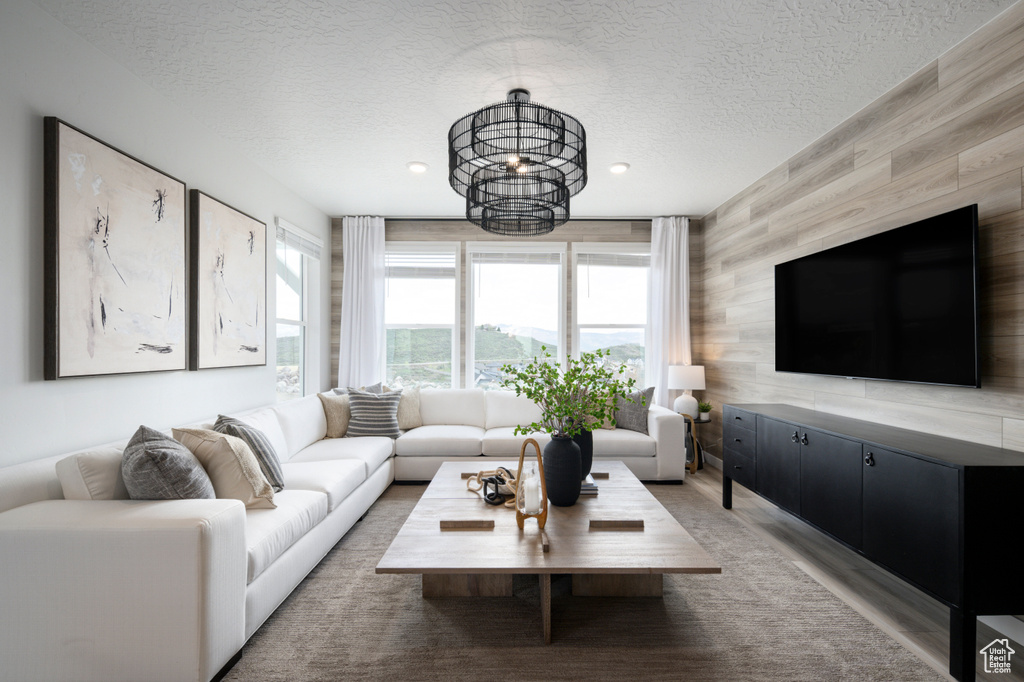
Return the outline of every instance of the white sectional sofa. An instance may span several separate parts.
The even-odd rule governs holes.
[[[282,460],[285,488],[274,495],[275,509],[246,509],[239,500],[129,501],[120,474],[120,457],[126,441],[0,469],[0,680],[197,680],[210,681],[239,655],[244,643],[395,479],[427,480],[443,461],[474,459],[488,469],[487,459],[518,457],[522,437],[513,436],[514,425],[534,421],[537,407],[510,394],[458,389],[421,391],[422,426],[405,432],[397,439],[374,437],[325,439],[327,421],[317,395],[234,416],[265,432]],[[643,480],[683,480],[685,420],[667,409],[651,407],[647,435],[619,430],[595,430],[594,456],[621,459]]]
[[[470,461],[480,458],[518,458],[524,436],[514,436],[515,426],[539,421],[540,411],[531,401],[506,391],[485,391],[481,389],[423,389],[420,393],[422,426],[403,433],[395,442],[395,476],[397,480],[430,480],[444,461]],[[683,417],[665,408],[651,405],[648,415],[648,434],[620,429],[597,429],[593,431],[594,457],[622,460],[640,480],[681,481],[685,475],[686,424]],[[543,448],[549,438],[547,434],[533,434]]]

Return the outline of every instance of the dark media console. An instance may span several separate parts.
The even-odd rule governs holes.
[[[790,512],[950,607],[950,674],[966,682],[975,680],[977,615],[1024,614],[1024,579],[1019,557],[1020,497],[1024,489],[1024,453],[976,444],[780,404],[725,405],[723,440],[723,507],[731,509],[733,480]]]

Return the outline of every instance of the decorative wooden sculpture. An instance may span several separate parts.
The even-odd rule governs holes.
[[[524,520],[528,518],[536,518],[540,529],[545,527],[548,512],[546,486],[544,480],[543,462],[539,445],[535,439],[529,438],[524,441],[521,449],[516,479],[518,483],[516,493],[516,513],[517,523],[520,529],[524,529]],[[532,444],[535,450],[538,468],[534,469],[531,461],[529,467],[524,471],[524,457],[527,446]]]

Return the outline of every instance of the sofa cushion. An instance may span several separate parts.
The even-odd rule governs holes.
[[[393,454],[395,441],[385,437],[361,437],[355,438],[325,439],[309,446],[292,458],[291,462],[309,462],[339,460],[356,460],[364,463],[365,476],[368,477]]]
[[[423,425],[462,425],[486,428],[486,404],[483,389],[429,389],[425,388],[420,391],[421,405],[420,409]]]
[[[261,431],[269,441],[280,461],[286,461],[289,455],[288,446],[277,415],[272,406],[242,415],[231,415],[241,421]]]
[[[336,394],[332,392],[318,395],[323,407],[327,424],[326,438],[331,439],[345,437],[351,416],[349,396],[345,394]]]
[[[125,447],[121,463],[123,479],[130,498],[136,500],[203,499],[215,499],[215,492],[209,477],[195,456],[183,445],[164,433],[141,425]]]
[[[398,456],[479,456],[482,452],[482,441],[485,431],[481,427],[455,424],[457,425],[426,425],[402,434],[395,442],[395,451]]]
[[[283,488],[284,482],[281,474],[279,453],[263,431],[238,419],[221,415],[217,420],[214,426],[215,431],[241,439],[247,445],[259,464],[262,472],[273,489],[278,492]]]
[[[545,433],[533,433],[529,435],[514,435],[514,426],[489,428],[485,433],[482,440],[482,454],[489,456],[511,456],[518,457],[523,444],[528,437],[536,440],[542,450],[550,440],[550,435]],[[531,446],[527,451],[527,456],[532,455],[534,451]]]
[[[262,470],[260,463],[248,445],[242,439],[215,431],[200,429],[177,428],[172,431],[174,437],[191,451],[201,463],[209,476],[218,499],[238,499],[248,508],[275,508],[274,491]]]
[[[648,413],[653,397],[654,387],[649,387],[642,390],[634,391],[626,395],[635,402],[620,400],[615,411],[615,420],[617,429],[625,429],[647,435],[648,431]]]
[[[327,426],[326,417],[321,403],[317,396],[311,395],[277,404],[273,409],[281,426],[287,446],[287,454],[279,454],[283,460],[289,459],[295,454],[312,443],[323,439],[326,435]]]
[[[107,446],[73,454],[57,462],[56,473],[62,489],[64,498],[70,500],[109,500],[130,498],[121,473],[123,446]]]
[[[328,510],[328,497],[322,492],[302,490],[285,490],[275,496],[276,509],[248,509],[246,513],[247,583],[250,583],[306,533],[326,517]]]
[[[656,440],[648,435],[625,429],[618,428],[613,430],[598,429],[593,431],[594,451],[594,457],[614,457],[629,456],[652,457],[656,456]]]
[[[518,396],[512,391],[485,391],[486,415],[486,429],[521,425],[526,426],[540,420],[541,412],[537,404],[524,396]]]
[[[283,466],[286,488],[290,490],[306,490],[324,493],[328,499],[328,512],[333,512],[341,502],[366,479],[366,468],[363,461],[356,459],[343,460],[304,462],[291,461]]]

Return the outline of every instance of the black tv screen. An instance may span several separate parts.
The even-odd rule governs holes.
[[[977,296],[977,205],[972,205],[775,266],[776,344],[776,371],[960,386],[980,387]]]

